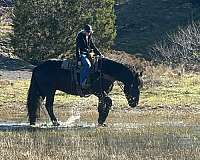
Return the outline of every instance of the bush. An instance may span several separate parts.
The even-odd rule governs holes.
[[[29,61],[36,62],[49,58],[57,58],[59,54],[67,53],[75,51],[75,40],[77,32],[87,23],[91,24],[95,31],[94,36],[97,37],[96,41],[100,46],[109,48],[111,46],[116,34],[114,26],[115,18],[113,7],[114,5],[114,0],[104,0],[100,1],[96,0],[81,0],[77,1],[71,0],[15,0],[14,13],[13,23],[14,25],[14,33],[12,37],[12,44],[16,54],[20,57],[24,59]]]
[[[153,50],[153,52],[157,61],[162,62],[173,67],[177,67],[181,66],[184,69],[191,69],[198,66],[200,63],[200,22],[196,22],[198,23],[193,23],[185,28],[179,28],[177,32],[174,33],[169,35],[168,38],[154,45]]]

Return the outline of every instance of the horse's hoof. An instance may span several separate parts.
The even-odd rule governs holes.
[[[37,128],[39,127],[36,125],[30,125],[30,126],[32,129]]]
[[[98,124],[97,127],[108,127],[107,124],[103,123],[104,124]]]
[[[35,126],[35,122],[30,122],[30,126]]]
[[[60,124],[56,121],[51,122],[53,123],[53,126],[59,126]]]
[[[37,128],[37,125],[34,123],[30,123],[30,127],[33,128]]]

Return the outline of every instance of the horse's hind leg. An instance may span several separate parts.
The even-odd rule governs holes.
[[[103,97],[99,97],[99,101],[98,110],[99,114],[98,123],[99,125],[103,125],[103,124],[105,121],[108,115],[109,111],[110,110],[112,105],[112,101],[110,97],[109,97],[105,94],[103,94]]]
[[[53,106],[54,100],[55,92],[53,92],[47,96],[46,97],[46,104],[45,105],[51,120],[54,126],[58,126],[60,124],[58,123],[53,111]]]

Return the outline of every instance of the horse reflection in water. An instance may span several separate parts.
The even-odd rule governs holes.
[[[49,60],[34,68],[33,71],[30,86],[29,88],[27,102],[28,114],[30,125],[35,125],[38,115],[38,111],[41,104],[44,99],[46,99],[45,106],[47,110],[53,125],[59,125],[58,121],[54,114],[53,109],[54,98],[56,90],[59,90],[72,95],[77,95],[81,94],[77,90],[73,75],[71,70],[62,69],[62,60]],[[98,107],[99,116],[98,119],[98,124],[103,125],[108,115],[112,105],[112,101],[108,94],[112,89],[114,81],[121,81],[124,85],[123,90],[127,99],[129,106],[136,107],[139,101],[140,92],[140,88],[142,84],[141,73],[136,72],[131,70],[126,66],[122,64],[106,58],[102,58],[98,61],[101,71],[101,77],[97,73],[91,86],[88,89],[84,90],[84,94],[97,96],[99,100]]]

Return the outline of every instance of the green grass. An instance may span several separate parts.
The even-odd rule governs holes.
[[[182,106],[189,105],[187,106],[195,105],[199,105],[200,103],[200,76],[198,75],[183,75],[185,76],[175,77],[168,77],[166,76],[160,77],[161,84],[143,91],[143,93],[141,99],[143,99],[142,102],[152,106],[163,105],[178,106]]]

